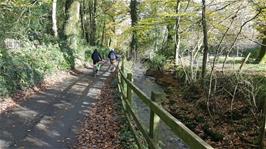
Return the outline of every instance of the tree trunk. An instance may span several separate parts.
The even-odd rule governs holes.
[[[88,18],[86,18],[86,39],[89,44],[91,44],[91,32],[92,28],[91,30],[92,15],[92,5],[93,5],[91,0],[89,1],[85,1],[87,2],[86,7],[87,5],[86,11],[87,9],[86,14],[87,17],[88,15]]]
[[[102,47],[104,45],[104,41],[105,33],[105,27],[106,25],[104,20],[102,31],[101,42]]]
[[[266,51],[266,32],[265,30],[264,35],[261,48],[258,56],[256,60],[256,63],[265,63],[266,61],[266,55],[265,57]]]
[[[90,44],[93,46],[97,45],[96,44],[96,28],[97,30],[96,25],[96,15],[97,7],[96,9],[97,5],[97,0],[94,0],[93,3],[92,7],[91,11],[92,9],[91,18],[91,33]]]
[[[180,36],[179,32],[180,28],[180,16],[178,16],[177,15],[176,22],[176,32],[175,47],[175,64],[178,65],[179,63],[179,57],[180,41]],[[177,0],[176,13],[178,15],[179,14],[180,6],[180,0]]]
[[[204,48],[203,55],[202,70],[202,80],[203,80],[206,74],[207,59],[208,55],[208,35],[207,30],[206,15],[206,7],[205,0],[202,0],[202,19],[203,35],[203,40]]]
[[[110,38],[108,42],[108,46],[110,47],[112,43],[112,39]]]
[[[63,45],[65,57],[66,61],[70,64],[71,69],[75,69],[75,48],[76,50],[79,42],[80,28],[81,30],[80,21],[80,5],[79,1],[73,1],[73,2],[70,6],[68,12],[68,18],[65,24],[65,33],[67,45]]]
[[[57,19],[56,16],[57,12],[56,14],[57,8],[57,0],[53,0],[52,7],[52,25],[53,23],[52,29],[55,37],[57,38],[58,36]]]
[[[66,24],[67,26],[67,21],[69,18],[69,12],[68,14],[69,10],[69,9],[71,5],[73,2],[73,0],[65,0],[64,2],[66,3],[63,3],[64,7],[64,21],[62,31],[60,33],[60,38],[64,39],[65,41],[67,37],[67,35],[65,34]]]
[[[137,0],[131,0],[130,3],[130,8],[131,22],[131,26],[134,27],[136,26],[138,20],[137,9]],[[137,56],[137,45],[138,47],[137,33],[135,29],[133,29],[132,35],[132,39],[130,45],[130,54],[129,58],[132,58],[132,55],[136,60]]]
[[[167,36],[165,42],[163,44],[162,48],[159,50],[165,50],[163,51],[167,53],[164,53],[168,55],[169,53],[169,51],[171,51],[176,48],[175,45],[175,37],[173,36],[176,36],[171,33],[173,33],[174,25],[170,24],[167,24],[166,29],[167,27]]]
[[[74,0],[66,0],[65,7],[65,14],[69,13],[68,12],[68,8],[69,9],[73,1]]]
[[[84,21],[85,23],[84,18],[85,10],[84,12],[85,8],[85,0],[82,0],[81,4],[80,17],[81,23],[82,33],[82,37],[83,39],[86,38],[86,33],[85,26]]]

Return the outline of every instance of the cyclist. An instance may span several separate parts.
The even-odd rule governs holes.
[[[115,67],[116,59],[117,61],[118,57],[113,48],[111,48],[110,53],[109,51],[108,57],[110,60],[111,65],[110,68],[111,72],[114,72],[115,70],[116,65]]]
[[[100,69],[100,64],[98,64],[101,60],[102,62],[102,58],[100,54],[97,50],[98,49],[95,49],[91,56],[91,59],[92,57],[94,67],[93,68],[93,69],[95,76]]]

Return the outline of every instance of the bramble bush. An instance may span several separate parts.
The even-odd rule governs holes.
[[[27,88],[35,85],[39,83],[43,80],[45,75],[49,74],[58,70],[64,70],[69,68],[69,66],[65,60],[63,54],[60,49],[57,45],[53,45],[49,44],[51,45],[40,46],[37,48],[27,45],[27,47],[14,51],[15,50],[0,49],[0,96],[6,96],[13,93],[17,90],[23,90]]]
[[[91,54],[93,53],[94,49],[97,49],[98,53],[99,52],[103,59],[106,59],[110,50],[108,48],[97,46],[93,46],[84,48],[85,50],[85,60],[90,62],[92,61],[91,58]]]
[[[72,59],[78,59],[82,61],[91,61],[91,54],[95,48],[97,48],[103,58],[107,57],[109,50],[108,48],[101,47],[94,47],[86,46],[85,44],[79,43],[77,49],[67,49],[72,51],[73,57],[69,56],[68,52],[65,47],[61,47],[57,44],[53,44],[39,45],[36,47],[32,42],[24,43],[24,47],[20,49],[12,50],[4,49],[0,49],[0,96],[7,96],[13,93],[18,90],[24,90],[37,84],[43,81],[45,76],[53,73],[58,70],[66,70],[71,69],[72,63],[69,61],[76,61]]]
[[[148,68],[153,70],[157,70],[162,71],[165,63],[166,63],[166,58],[165,56],[160,54],[156,54],[152,59],[149,60],[147,64],[148,64]]]

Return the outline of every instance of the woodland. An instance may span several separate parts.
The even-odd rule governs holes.
[[[45,78],[59,71],[71,71],[92,64],[91,55],[94,49],[98,49],[102,56],[106,59],[110,48],[114,48],[116,52],[123,57],[127,65],[127,69],[134,74],[133,68],[135,63],[139,63],[147,69],[145,76],[155,77],[155,82],[164,88],[164,98],[160,103],[162,107],[183,123],[205,141],[215,148],[264,148],[266,105],[266,0],[261,0],[0,0],[0,100],[9,97],[14,97],[18,91],[23,91],[41,84]]]

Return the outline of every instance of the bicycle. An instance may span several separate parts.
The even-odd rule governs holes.
[[[100,60],[100,62],[96,63],[93,68],[93,74],[95,78],[96,76],[97,74],[99,70],[100,72],[100,69],[103,64],[101,62]]]
[[[117,60],[110,60],[110,65],[111,63],[110,67],[110,71],[113,72],[114,72],[116,68],[116,64]]]

